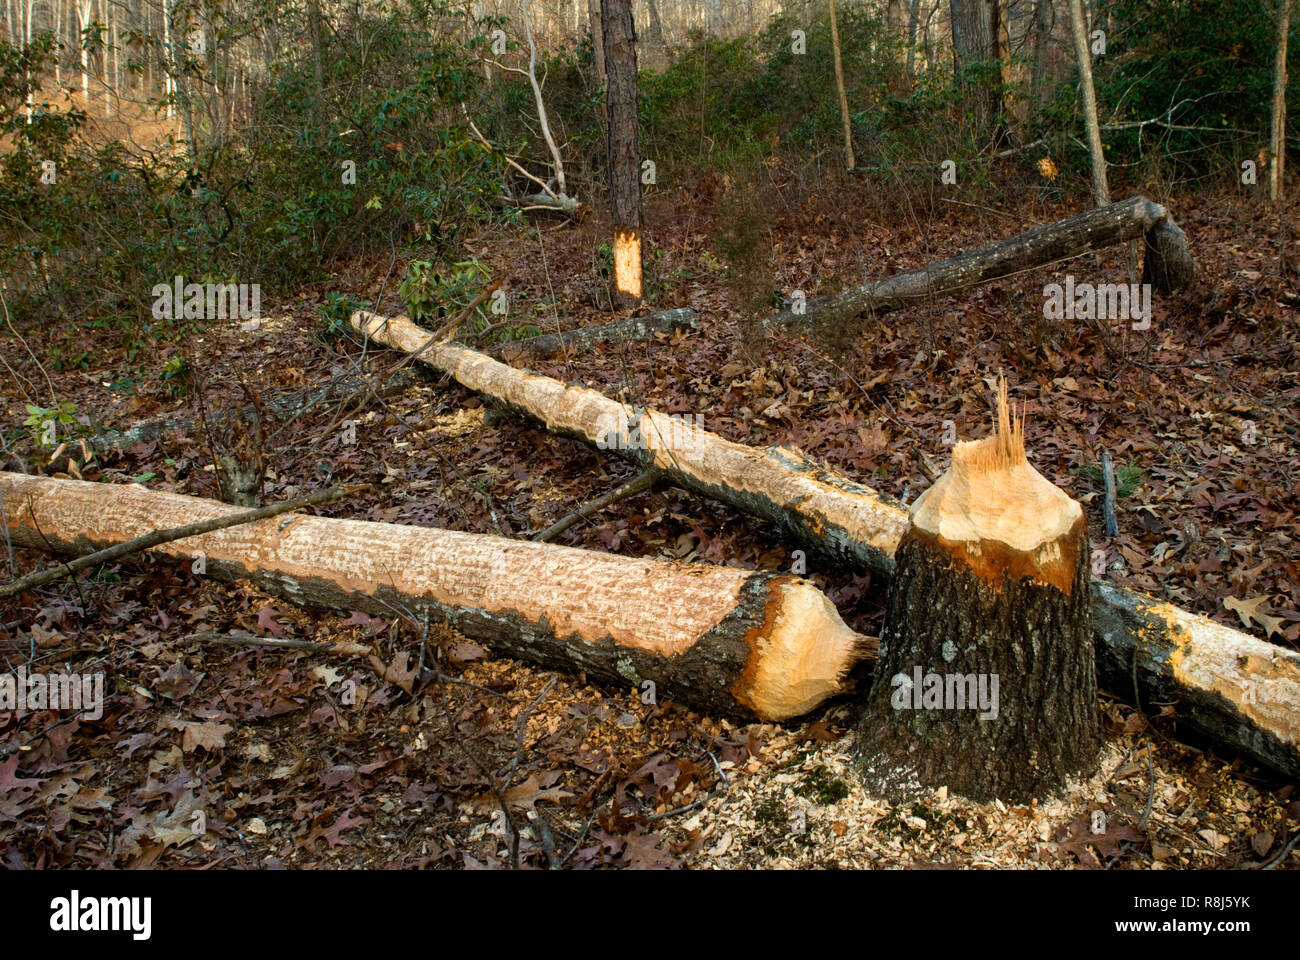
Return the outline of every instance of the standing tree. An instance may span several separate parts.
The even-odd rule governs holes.
[[[1090,606],[1087,524],[1080,506],[1027,463],[1022,420],[1009,415],[1005,380],[999,386],[997,422],[993,436],[955,446],[950,467],[913,505],[908,529],[898,546],[874,680],[857,733],[865,775],[891,793],[906,793],[911,782],[927,788],[944,786],[975,799],[1028,800],[1061,786],[1067,776],[1092,770],[1100,744]]]
[[[593,62],[597,83],[604,83],[606,74],[604,55],[602,22],[600,8],[600,0],[587,0],[590,33],[593,45]]]
[[[1002,112],[1003,98],[1001,32],[1002,15],[1001,0],[949,0],[953,44],[958,73],[966,74],[969,83],[969,70],[981,71],[972,91],[972,106],[980,132],[990,133],[995,141],[1000,141],[1005,133],[998,119]]]
[[[1105,159],[1101,139],[1096,97],[1093,80],[1088,26],[1083,12],[1081,0],[1069,0],[1072,28],[1076,53],[1091,162],[1094,198],[1098,208],[1110,204],[1110,198]]]
[[[846,169],[852,171],[855,166],[855,156],[852,144],[851,124],[844,81],[836,12],[834,0],[828,0],[834,66],[836,82],[842,121],[846,155]]]
[[[1288,39],[1292,0],[1277,0],[1276,21],[1276,33],[1277,41],[1271,123],[1269,188],[1271,201],[1277,202],[1282,198],[1284,181],[1286,108],[1285,97],[1287,78],[1287,59]]]
[[[630,0],[600,0],[607,84],[606,97],[608,120],[607,150],[610,203],[614,229],[614,256],[615,306],[622,308],[638,305],[642,298],[642,222],[635,30]]]

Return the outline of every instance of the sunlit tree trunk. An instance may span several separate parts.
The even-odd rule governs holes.
[[[1092,75],[1088,28],[1083,12],[1081,0],[1070,0],[1070,10],[1088,140],[1091,159],[1093,190],[1095,202],[1100,207],[1110,203],[1105,157],[1101,140],[1096,98]]]
[[[1270,199],[1275,202],[1282,198],[1284,185],[1286,107],[1285,98],[1287,79],[1287,61],[1288,39],[1292,0],[1278,0],[1276,19],[1277,47],[1276,51],[1270,146],[1270,170],[1269,181]]]
[[[845,151],[846,170],[853,170],[856,164],[855,156],[852,143],[851,122],[845,87],[837,22],[837,17],[834,0],[828,0],[835,75],[842,122]]]

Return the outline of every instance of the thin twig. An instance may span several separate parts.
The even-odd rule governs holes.
[[[590,501],[537,534],[533,539],[537,542],[548,542],[582,519],[586,519],[608,506],[622,499],[640,493],[653,487],[660,477],[659,470],[652,467],[626,483],[607,493]]]

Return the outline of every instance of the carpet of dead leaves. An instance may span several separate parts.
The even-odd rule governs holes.
[[[104,671],[108,695],[101,719],[0,713],[0,864],[18,867],[425,867],[474,868],[996,867],[1113,869],[1299,867],[1300,798],[1286,782],[1198,741],[1181,726],[1177,705],[1134,706],[1103,695],[1107,741],[1097,774],[1036,805],[974,804],[938,791],[896,807],[865,794],[851,771],[850,697],[790,724],[736,724],[499,657],[439,625],[298,609],[247,586],[218,584],[173,561],[145,556],[0,604],[0,669]],[[1276,214],[1240,195],[1186,195],[1169,201],[1202,270],[1193,290],[1155,302],[1150,331],[1043,320],[1041,288],[1069,271],[1082,280],[1127,280],[1122,251],[1036,271],[814,339],[754,336],[738,303],[741,286],[715,254],[717,184],[657,195],[649,212],[656,308],[691,305],[704,320],[702,334],[533,361],[539,371],[672,413],[702,414],[704,427],[744,443],[791,445],[908,502],[927,485],[920,455],[946,466],[946,420],[963,439],[987,432],[990,380],[1004,370],[1028,413],[1027,444],[1036,468],[1084,504],[1109,577],[1288,647],[1300,646],[1300,557],[1296,549],[1298,256],[1279,263]],[[527,424],[496,420],[471,393],[436,380],[366,405],[348,444],[333,411],[315,411],[283,431],[270,458],[264,502],[336,481],[370,482],[373,488],[322,513],[526,537],[633,475],[631,466]],[[799,288],[810,298],[1078,212],[1037,199],[999,213],[953,204],[914,220],[838,190],[798,194],[776,172],[762,281],[782,297]],[[331,288],[391,300],[399,275],[385,262],[342,266],[328,284],[277,303],[261,324],[214,326],[158,348],[151,368],[185,356],[209,411],[242,404],[245,387],[261,396],[317,384],[363,355],[360,343],[322,343],[316,309]],[[587,549],[788,571],[798,545],[732,509],[668,487],[617,504],[558,538]],[[594,218],[581,225],[478,237],[465,245],[503,280],[516,316],[547,330],[609,320],[596,252],[607,226]],[[75,400],[87,424],[119,426],[197,412],[193,394],[176,398],[160,378],[139,375],[108,331],[23,330],[37,357],[55,345],[93,351],[91,370],[46,370],[60,398]],[[72,468],[87,478],[213,497],[216,490],[204,437],[176,435]],[[884,606],[881,584],[808,556],[808,572],[856,631],[877,634]],[[184,640],[207,632],[361,644],[357,655]],[[21,381],[0,410],[6,423],[22,422],[24,402],[46,400],[45,373],[6,346]],[[1108,449],[1121,471],[1118,537],[1101,536],[1099,458]],[[400,358],[371,348],[363,363],[378,372]],[[48,561],[18,550],[14,574]]]

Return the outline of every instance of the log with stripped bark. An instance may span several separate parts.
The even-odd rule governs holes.
[[[429,334],[403,317],[388,318],[360,311],[352,316],[353,325],[381,343],[409,352],[426,347],[419,359],[489,399],[540,422],[557,435],[579,438],[647,466],[656,466],[679,485],[773,523],[804,544],[846,566],[893,574],[895,551],[909,524],[908,512],[893,498],[846,478],[788,448],[757,449],[722,438],[690,422],[618,403],[594,391],[516,369],[455,345],[431,344]],[[1289,775],[1300,775],[1300,655],[1188,612],[1098,579],[1089,584],[1100,679],[1113,693],[1145,703],[1177,701],[1181,720],[1221,743]]]
[[[1145,255],[1142,283],[1150,283],[1158,293],[1166,294],[1188,286],[1196,269],[1186,238],[1165,207],[1139,196],[1031,229],[991,245],[928,266],[850,288],[791,307],[759,322],[762,327],[793,331],[801,326],[831,324],[862,315],[877,315],[960,291],[975,285],[1144,237]]]
[[[291,514],[176,540],[154,548],[153,553],[201,560],[206,574],[225,580],[246,579],[289,602],[393,617],[396,610],[443,620],[496,651],[623,686],[654,682],[658,698],[675,698],[705,710],[772,721],[798,716],[845,689],[850,667],[874,651],[874,642],[851,631],[817,587],[799,578],[743,570],[624,557],[565,547],[429,528]],[[136,484],[104,484],[0,472],[0,489],[8,533],[15,545],[79,555],[153,531],[239,513],[238,508],[211,500],[153,491]]]

